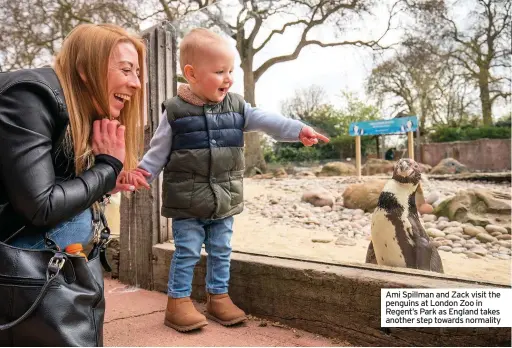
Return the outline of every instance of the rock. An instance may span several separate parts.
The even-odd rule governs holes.
[[[272,179],[274,177],[273,173],[267,173],[263,174],[257,174],[253,176],[252,175],[252,179]]]
[[[429,204],[425,203],[426,204],[423,204],[418,207],[417,208],[419,213],[423,215],[424,214],[432,214],[434,210],[433,206]]]
[[[445,232],[443,233],[450,234],[461,233],[463,232],[463,228],[461,227],[448,227],[443,230]]]
[[[465,253],[465,254],[468,258],[475,259],[479,259],[483,257],[475,253],[470,251],[470,252]]]
[[[273,171],[274,177],[279,178],[284,178],[288,177],[288,175],[286,171],[283,167],[281,167]]]
[[[305,178],[309,177],[314,178],[312,177],[316,177],[315,173],[314,173],[311,171],[303,171],[298,173],[297,172],[296,176],[301,177],[305,177]]]
[[[439,201],[440,196],[438,192],[434,191],[435,192],[431,192],[425,199],[426,203],[430,204],[434,204],[438,199]]]
[[[451,251],[452,249],[452,247],[445,245],[441,245],[443,246],[438,247],[438,250],[445,251]]]
[[[423,221],[427,223],[428,222],[435,222],[437,218],[435,215],[431,214],[426,214],[422,215],[422,217]]]
[[[322,211],[325,213],[329,213],[333,210],[332,209],[330,206],[326,205],[325,204],[322,208]]]
[[[301,200],[305,202],[309,203],[316,207],[322,207],[327,206],[332,207],[334,204],[334,198],[329,192],[322,190],[310,190],[312,191],[307,191],[303,193]]]
[[[453,241],[445,239],[446,240],[441,241],[441,245],[444,246],[448,246],[453,247]]]
[[[485,226],[485,230],[490,233],[495,232],[499,232],[503,234],[507,234],[508,232],[506,228],[501,226],[489,224],[490,225]]]
[[[439,237],[445,237],[446,234],[438,229],[434,228],[430,228],[426,230],[426,231],[428,235],[434,238]]]
[[[512,244],[512,242],[509,240],[500,240],[502,241],[498,241],[499,245],[503,247],[510,248],[511,248]]]
[[[364,166],[361,169],[361,171],[362,175],[366,175],[385,174],[392,173],[394,168],[394,163],[395,162],[386,160],[380,159],[368,159]]]
[[[497,237],[503,234],[500,232],[492,232],[490,233],[489,234],[494,237]]]
[[[362,227],[358,222],[354,221],[350,223],[350,225],[353,229],[358,230],[362,230]]]
[[[442,160],[437,164],[437,165],[430,170],[429,174],[449,174],[464,173],[469,172],[468,168],[467,167],[456,160],[452,158],[446,158]]]
[[[351,176],[356,175],[356,170],[355,166],[349,163],[339,162],[331,162],[326,164],[322,167],[322,168],[319,174],[319,176],[344,176],[348,175]]]
[[[452,251],[452,253],[458,254],[463,252],[467,249],[460,247],[453,247],[451,251]]]
[[[473,241],[469,240],[467,241],[465,241],[465,246],[468,248],[470,248],[476,245],[475,244]]]
[[[496,256],[500,259],[506,260],[510,260],[512,258],[510,257],[512,256],[503,254],[499,254]]]
[[[499,240],[511,240],[512,236],[509,234],[503,234],[497,237],[495,237]]]
[[[440,222],[444,222],[442,221],[449,222],[451,221],[446,217],[442,216],[438,216],[438,217],[437,221]]]
[[[511,195],[507,193],[489,190],[487,189],[477,188],[459,191],[455,196],[444,201],[440,205],[435,208],[434,213],[437,216],[442,216],[446,217],[450,220],[458,221],[464,223],[470,223],[475,226],[480,226],[495,225],[495,222],[500,221],[500,224],[510,225],[511,203]]]
[[[329,243],[334,239],[330,238],[314,238],[313,237],[312,242],[317,243]]]
[[[464,233],[472,237],[476,237],[478,234],[483,232],[482,230],[474,226],[470,225],[467,225],[463,227],[463,229]]]
[[[426,222],[423,224],[425,229],[432,228],[436,228],[436,224],[432,222]]]
[[[451,234],[447,235],[446,235],[445,239],[446,237],[447,240],[456,241],[460,240],[461,238],[458,236]]]
[[[363,216],[365,212],[363,211],[365,210],[359,209],[353,209],[355,210],[351,210],[350,213],[354,216]]]
[[[470,251],[475,254],[483,256],[487,255],[488,252],[485,248],[478,246],[473,248]]]
[[[462,224],[460,222],[456,221],[449,221],[448,226],[448,227],[453,228],[463,227],[462,226]]]
[[[361,209],[366,212],[370,212],[374,210],[377,205],[378,199],[387,180],[374,180],[363,183],[357,184],[353,184],[349,186],[344,190],[343,195],[343,199],[345,208],[354,209]]]
[[[493,242],[498,240],[494,237],[493,237],[487,233],[479,233],[476,237],[480,242],[485,242],[483,243],[489,242]]]
[[[417,162],[420,168],[420,172],[423,173],[429,173],[431,171],[432,167],[431,165],[421,163]]]
[[[304,223],[309,225],[310,224],[320,225],[320,222],[314,217],[308,217],[304,222]]]
[[[344,236],[339,236],[335,242],[335,245],[352,246],[356,245],[357,244],[356,241],[350,238],[348,238]]]
[[[449,222],[447,221],[438,221],[437,226],[438,229],[443,230],[449,226]]]

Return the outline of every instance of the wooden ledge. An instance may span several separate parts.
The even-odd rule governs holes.
[[[477,283],[468,279],[455,279],[442,275],[434,277],[428,272],[402,272],[391,269],[385,269],[371,265],[329,264],[233,252],[231,262],[230,294],[234,302],[249,314],[262,318],[278,321],[289,326],[335,338],[339,338],[359,346],[510,346],[511,328],[380,328],[380,313],[381,309],[380,296],[381,288],[415,288],[506,287],[502,285],[487,283]],[[170,242],[153,246],[153,277],[155,290],[167,292],[167,286],[169,267],[174,247]],[[192,297],[199,301],[205,301],[206,254],[203,252],[194,274]]]

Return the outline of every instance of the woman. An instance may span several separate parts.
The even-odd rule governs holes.
[[[105,194],[134,188],[121,184],[118,178],[121,170],[135,168],[143,146],[143,107],[144,93],[141,87],[145,49],[141,39],[114,25],[101,25],[85,24],[77,27],[68,35],[55,59],[53,67],[22,70],[0,74],[0,184],[0,240],[17,247],[36,249],[44,248],[45,234],[62,249],[73,243],[87,244],[93,236],[92,209]]]

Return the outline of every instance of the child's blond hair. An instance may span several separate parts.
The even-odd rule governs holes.
[[[221,44],[227,44],[225,39],[213,31],[203,28],[194,28],[185,35],[180,44],[180,65],[181,71],[184,71],[184,67],[187,65],[192,65],[197,64],[197,59],[204,56],[204,50],[208,48],[210,45]]]

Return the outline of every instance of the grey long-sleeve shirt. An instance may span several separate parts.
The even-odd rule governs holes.
[[[247,102],[244,108],[244,116],[245,120],[244,131],[246,132],[259,131],[264,132],[278,141],[289,142],[299,141],[299,134],[302,128],[305,124],[297,120],[287,118],[277,113],[260,109],[261,108],[253,107]],[[150,184],[160,173],[169,160],[172,147],[172,129],[167,117],[165,110],[158,127],[150,142],[150,148],[139,164],[139,167],[149,172],[152,176],[146,179]]]

